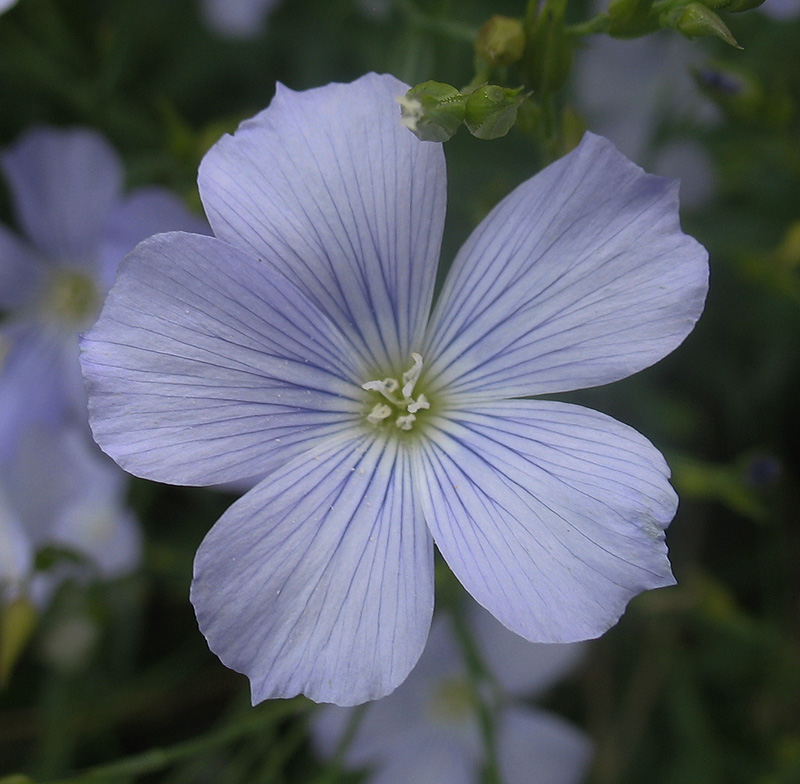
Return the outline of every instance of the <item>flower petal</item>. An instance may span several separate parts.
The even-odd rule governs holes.
[[[479,605],[471,603],[469,607],[470,627],[473,631],[476,645],[488,670],[508,695],[527,697],[538,695],[563,678],[576,668],[586,652],[586,643],[545,644],[529,642],[502,625],[488,612]]]
[[[366,767],[378,761],[384,762],[396,754],[400,746],[418,744],[420,736],[443,743],[449,740],[457,740],[463,748],[462,757],[471,752],[475,766],[482,750],[481,737],[476,715],[469,709],[465,716],[454,712],[451,705],[442,706],[442,687],[461,681],[467,684],[468,670],[449,616],[439,613],[433,619],[423,653],[407,679],[391,694],[367,705],[343,756],[343,762],[351,769]],[[333,757],[348,728],[354,709],[335,706],[326,706],[316,712],[311,723],[312,738],[316,749],[325,758]]]
[[[66,130],[41,127],[28,132],[2,156],[2,165],[9,182],[19,222],[33,242],[54,261],[63,261],[73,264],[93,265],[107,216],[120,194],[123,180],[123,170],[117,154],[104,138],[90,129],[76,128]]]
[[[602,138],[588,133],[578,148],[517,188],[478,226],[458,255],[435,310],[423,356],[432,358],[425,381],[429,397],[444,388],[449,396],[491,399],[558,392],[602,384],[623,378],[659,360],[682,342],[702,311],[707,285],[707,253],[696,241],[681,232],[678,220],[677,183],[646,174]]]
[[[503,784],[529,784],[532,780],[539,784],[578,784],[583,781],[593,753],[592,743],[585,733],[557,716],[535,709],[512,706],[502,712],[496,731],[498,764]]]
[[[201,629],[211,648],[226,665],[250,677],[253,702],[303,693],[314,700],[348,706],[386,695],[404,680],[420,655],[428,633],[433,607],[432,543],[414,497],[408,456],[391,440],[384,443],[369,436],[332,439],[280,469],[235,503],[212,528],[197,552],[191,595]]]
[[[141,477],[182,484],[208,484],[264,475],[323,435],[349,428],[364,404],[352,351],[333,326],[292,285],[268,265],[212,237],[177,233],[156,236],[143,243],[124,261],[96,325],[83,338],[81,360],[90,400],[90,420],[96,440],[123,468]]]
[[[444,784],[477,784],[482,780],[481,775],[480,747],[474,748],[466,746],[458,737],[445,737],[441,732],[432,737],[425,733],[425,728],[420,728],[415,732],[403,737],[402,743],[398,743],[392,756],[377,766],[374,773],[369,779],[370,784]]]
[[[205,22],[212,30],[222,36],[241,39],[254,37],[262,32],[267,18],[278,0],[202,0],[200,8]]]
[[[297,93],[280,85],[271,106],[241,126],[234,136],[224,136],[202,160],[198,183],[209,220],[216,236],[274,264],[355,342],[367,363],[384,373],[405,369],[411,351],[418,351],[430,306],[443,227],[446,195],[444,160],[441,145],[421,142],[401,125],[395,97],[407,91],[407,86],[390,76],[368,75],[351,84],[337,84]]]
[[[673,584],[663,532],[675,513],[677,499],[667,481],[669,471],[661,455],[646,439],[628,427],[590,409],[547,401],[507,401],[429,420],[420,464],[415,467],[425,517],[441,553],[468,592],[507,627],[533,642],[569,642],[599,636],[617,621],[629,600],[643,590]]]
[[[101,253],[101,267],[97,272],[105,293],[112,285],[120,260],[135,248],[138,243],[158,233],[173,231],[182,231],[209,235],[210,229],[204,219],[191,213],[181,199],[167,189],[156,187],[139,188],[122,201],[111,211],[103,237]]]
[[[50,425],[76,418],[85,422],[86,414],[86,398],[79,371],[77,336],[46,329],[36,321],[22,319],[4,324],[0,332],[0,401],[0,459],[13,455],[20,438],[30,426],[37,423]]]
[[[36,289],[37,283],[41,283],[45,273],[44,265],[39,255],[4,226],[0,225],[0,309],[6,310],[15,308],[28,301]]]
[[[4,485],[7,480],[4,470],[0,478],[0,607],[6,602],[16,598],[25,579],[32,573],[34,565],[34,553],[33,546],[21,520],[4,492]]]

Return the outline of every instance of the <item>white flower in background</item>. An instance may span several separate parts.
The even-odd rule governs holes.
[[[466,623],[486,671],[476,685],[448,614],[435,616],[426,648],[411,675],[394,693],[366,707],[342,761],[349,770],[368,769],[368,784],[478,784],[487,757],[479,719],[477,699],[485,700],[493,717],[497,763],[503,784],[575,784],[582,780],[591,757],[592,744],[584,733],[560,717],[527,704],[522,698],[539,696],[576,667],[585,651],[584,644],[531,644],[506,629],[483,609],[471,604]],[[322,758],[332,758],[354,718],[354,709],[327,705],[313,715],[311,726],[313,744]]]
[[[269,15],[280,0],[201,0],[201,9],[202,15],[208,27],[222,36],[232,38],[244,38],[255,37],[264,30]]]
[[[42,603],[62,579],[114,578],[132,572],[140,564],[142,544],[138,523],[124,504],[129,478],[91,444],[83,430],[64,427],[50,428],[31,427],[24,432],[13,455],[0,461],[0,581],[3,601],[28,593],[37,603]],[[76,561],[62,559],[50,573],[34,573],[34,553],[49,546],[74,554]]]
[[[694,123],[709,124],[718,121],[717,109],[696,90],[690,68],[705,61],[708,55],[702,47],[673,33],[662,33],[635,40],[622,40],[602,35],[590,36],[577,54],[573,78],[577,107],[593,130],[609,139],[628,157],[658,174],[680,179],[682,204],[692,207],[702,206],[714,193],[715,181],[713,163],[703,146],[689,138],[673,140],[655,150],[654,145],[659,125],[666,118],[687,117]]]
[[[119,260],[140,241],[154,232],[175,229],[205,231],[204,221],[191,215],[177,197],[162,188],[144,188],[123,196],[123,165],[113,148],[98,133],[86,128],[61,129],[41,127],[28,131],[0,157],[22,238],[0,224],[0,310],[7,314],[0,326],[0,456],[12,454],[23,431],[33,423],[56,425],[67,421],[85,426],[87,416],[85,392],[78,364],[78,334],[92,324],[113,281]]]

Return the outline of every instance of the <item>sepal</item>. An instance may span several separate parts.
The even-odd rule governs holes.
[[[516,121],[518,109],[527,96],[522,91],[522,87],[513,89],[500,87],[495,85],[484,85],[471,93],[466,100],[465,124],[471,134],[481,139],[493,139],[505,136]]]
[[[456,88],[448,84],[432,81],[428,81],[414,86],[403,96],[397,99],[401,107],[401,122],[422,141],[445,142],[455,134],[464,120],[466,99]]]

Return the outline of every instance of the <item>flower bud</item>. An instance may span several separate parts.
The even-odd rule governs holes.
[[[478,138],[485,139],[495,139],[506,135],[515,122],[518,109],[526,97],[521,88],[512,89],[504,88],[494,85],[484,85],[473,92],[468,96],[466,104],[465,123],[469,131]]]
[[[36,608],[27,597],[21,596],[4,604],[0,604],[0,638],[3,642],[0,646],[0,684],[4,684],[8,679],[19,656],[22,652],[36,626],[38,615]]]
[[[687,37],[692,38],[714,35],[736,48],[741,48],[721,18],[713,11],[705,5],[698,2],[692,2],[686,5],[662,14],[660,21],[663,27],[667,27],[677,30]]]
[[[617,37],[639,37],[658,30],[658,19],[652,12],[653,0],[611,0],[608,9],[609,19],[608,34]]]
[[[525,35],[521,20],[503,16],[496,15],[491,18],[481,27],[475,45],[475,49],[477,57],[491,67],[500,67],[509,65],[521,59],[525,48]]]
[[[401,122],[419,138],[424,141],[444,142],[453,136],[464,121],[466,98],[453,86],[433,81],[427,81],[412,88],[403,96],[397,99],[401,107]]]
[[[730,12],[742,12],[753,9],[762,5],[766,0],[704,0],[704,4],[713,9],[717,10],[721,9]]]

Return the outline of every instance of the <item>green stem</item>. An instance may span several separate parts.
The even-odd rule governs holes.
[[[568,35],[578,37],[606,32],[609,26],[611,17],[606,13],[602,13],[597,16],[584,22],[567,26],[566,31]]]
[[[481,684],[491,680],[491,676],[484,663],[480,652],[474,640],[460,607],[453,607],[451,615],[455,632],[467,664],[468,675],[476,705],[479,723],[483,737],[486,754],[486,784],[501,784],[501,780],[496,750],[495,725],[492,706],[487,703]]]
[[[432,17],[419,10],[411,0],[394,0],[396,8],[405,16],[408,23],[418,29],[440,34],[446,37],[473,45],[478,35],[478,29],[468,24]]]
[[[248,711],[242,720],[194,739],[165,748],[157,748],[138,754],[64,778],[43,784],[91,784],[116,777],[135,776],[160,770],[182,760],[193,757],[211,748],[224,745],[263,728],[283,718],[305,710],[308,702],[301,698],[271,703],[264,707]]]

